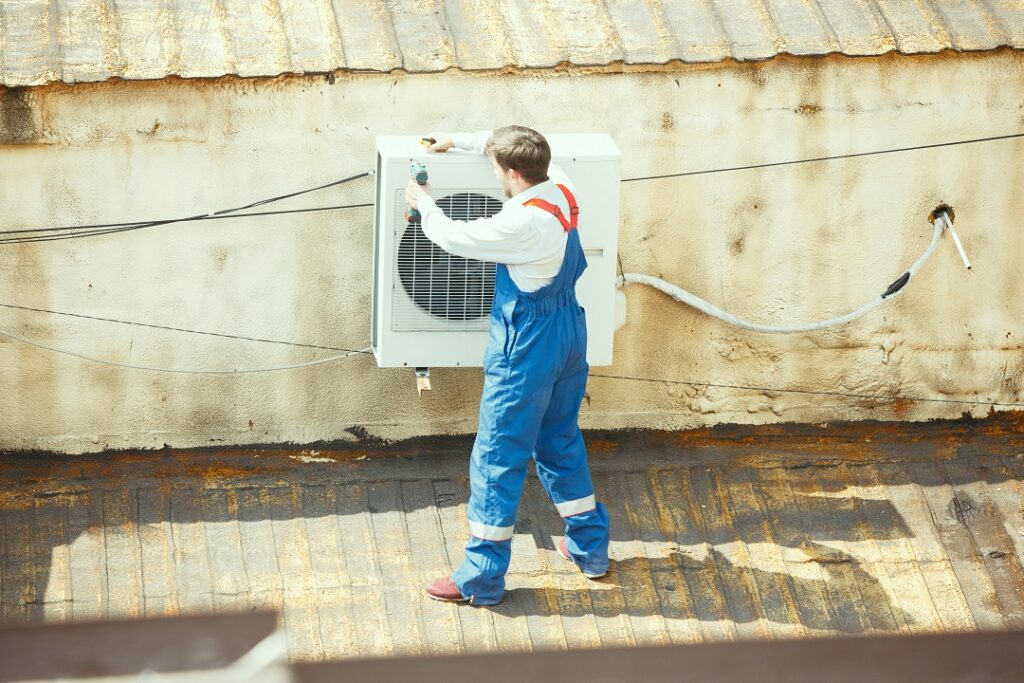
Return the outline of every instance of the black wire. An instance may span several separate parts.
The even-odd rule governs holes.
[[[154,221],[143,223],[129,224],[125,227],[89,230],[66,233],[61,235],[35,236],[30,236],[14,238],[0,239],[0,244],[14,244],[63,240],[126,232],[175,223],[201,220],[206,214],[179,219],[172,219],[161,221]]]
[[[364,172],[319,186],[265,199],[239,207],[181,218],[129,223],[114,223],[0,231],[0,236],[33,233],[30,237],[0,239],[0,244],[51,241],[58,239],[65,239],[117,233],[175,223],[223,218],[241,211],[350,182],[369,176],[371,172]],[[312,210],[328,210],[328,208],[291,210],[287,213],[300,213]],[[247,215],[270,215],[271,212],[255,212]],[[55,236],[44,236],[40,233],[58,233],[66,233]],[[352,205],[352,207],[329,207],[332,208],[352,208],[365,205]]]
[[[229,215],[221,215],[207,216],[198,220],[215,220],[261,216],[277,215],[327,211],[344,209],[373,207],[374,203],[355,204],[339,205],[287,210],[241,213]]]
[[[874,395],[815,390],[790,389],[737,385],[729,385],[704,382],[623,376],[619,375],[592,374],[588,377],[626,380],[633,381],[654,383],[677,384],[699,387],[711,387],[737,389],[764,392],[792,393],[831,396],[872,400],[888,402],[903,401],[947,403],[1010,407],[1024,407],[1024,403],[1004,403],[996,402],[950,399],[941,399],[917,397],[887,397]]]
[[[134,221],[131,222],[99,224],[43,228],[30,228],[12,230],[0,231],[0,235],[12,235],[28,233],[43,233],[63,231],[84,230],[100,228],[131,226],[154,221]]]
[[[118,232],[128,232],[154,226],[189,221],[212,220],[221,220],[225,218],[244,218],[254,216],[277,216],[293,213],[309,213],[315,211],[337,211],[341,209],[359,209],[373,206],[373,204],[345,204],[337,206],[315,207],[304,209],[290,209],[279,211],[255,211],[248,213],[240,213],[217,215],[203,215],[164,221],[150,221],[142,223],[111,223],[122,227],[117,227],[89,229],[50,236],[29,237],[0,239],[0,245],[23,244],[35,242],[53,242],[59,240],[69,240],[77,238],[86,238]],[[63,229],[76,229],[74,228],[59,228]],[[0,234],[6,234],[1,230]]]
[[[356,353],[371,353],[367,351],[337,347],[293,342],[227,334],[153,324],[80,314],[29,307],[4,303],[0,303],[0,307],[84,319],[157,329],[174,331],[225,338],[309,348]]]
[[[369,176],[371,172],[366,172],[318,186],[261,200],[239,207],[184,218],[130,223],[113,223],[0,231],[0,245],[5,244],[40,242],[104,235],[176,223],[224,218],[237,212],[332,187]],[[1018,138],[1024,137],[1024,133],[1013,134],[884,150],[839,155],[706,170],[628,178],[620,180],[625,182],[682,177],[737,171],[860,157]],[[344,206],[303,209],[275,212],[255,212],[239,216],[256,216],[367,207],[374,204],[357,204]],[[32,233],[31,237],[3,238],[2,236]],[[43,236],[42,233],[64,233],[57,236]]]
[[[334,210],[352,208],[371,207],[372,203],[340,205],[287,210],[211,215],[203,215],[182,220],[192,220],[196,221],[211,220],[218,220],[250,216],[262,216]],[[0,231],[0,236],[28,233],[43,233],[65,231],[86,231],[94,229],[129,227],[159,223],[160,221],[153,220],[151,221],[143,221],[59,227]]]
[[[621,182],[626,182],[692,176],[781,166],[860,157],[936,148],[1024,137],[1024,133],[941,143],[894,149],[812,158],[717,169],[629,178],[622,179]]]
[[[234,209],[224,210],[215,212],[211,215],[220,215],[226,213],[231,213],[248,209],[297,196],[332,187],[369,176],[371,172],[364,172],[346,178],[315,187],[286,194],[267,199],[262,200]]]

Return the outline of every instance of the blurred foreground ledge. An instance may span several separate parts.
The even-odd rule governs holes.
[[[825,638],[768,642],[752,641],[695,645],[420,657],[399,657],[288,664],[286,640],[273,611],[6,627],[0,630],[0,682],[85,679],[189,683],[256,681],[260,683],[338,683],[346,681],[413,681],[420,683],[485,680],[489,683],[586,681],[593,683],[628,681],[656,682],[686,680],[773,683],[847,682],[908,683],[1018,682],[1024,675],[1024,631],[977,632],[903,636]]]

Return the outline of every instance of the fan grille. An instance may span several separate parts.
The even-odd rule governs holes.
[[[401,212],[396,212],[396,235],[398,242],[392,326],[395,331],[457,330],[486,330],[494,293],[495,264],[452,255],[431,242],[424,234],[420,225],[407,222]],[[493,216],[501,210],[503,202],[483,192],[466,191],[436,199],[437,205],[450,219],[464,221]],[[396,198],[397,206],[404,206],[404,190]]]

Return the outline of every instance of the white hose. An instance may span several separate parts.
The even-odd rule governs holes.
[[[638,273],[625,273],[617,278],[617,287],[632,283],[644,284],[659,290],[677,300],[734,326],[756,332],[772,334],[793,334],[819,330],[851,322],[861,317],[898,293],[918,271],[935,251],[944,228],[944,212],[935,218],[933,236],[930,244],[922,255],[885,293],[850,313],[818,322],[777,326],[746,321],[721,309],[707,301],[671,283],[650,275]],[[894,291],[890,291],[897,283],[905,279]]]

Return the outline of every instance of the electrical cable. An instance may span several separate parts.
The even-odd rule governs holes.
[[[368,171],[322,185],[261,200],[243,206],[180,218],[130,223],[115,223],[32,229],[23,229],[11,231],[0,231],[0,235],[26,234],[33,233],[29,236],[0,239],[0,244],[7,244],[55,241],[118,233],[178,223],[225,217],[249,209],[320,190],[336,186],[369,176],[373,173]],[[255,212],[250,215],[271,215],[271,212]],[[358,208],[363,204],[335,208]],[[310,210],[293,210],[297,214]],[[48,233],[63,233],[58,235]]]
[[[371,171],[326,184],[254,202],[244,206],[184,218],[126,223],[113,223],[45,228],[9,230],[0,230],[0,244],[43,241],[53,241],[46,238],[37,239],[38,235],[26,238],[5,239],[5,236],[34,233],[68,232],[59,239],[94,236],[175,223],[221,218],[229,214],[338,185],[370,175]],[[891,149],[819,157],[724,168],[627,178],[621,179],[623,183],[630,182],[720,173],[852,158],[961,145],[1018,138],[1024,137],[1024,133],[1003,135]],[[367,207],[373,203],[294,210],[289,211],[243,214],[254,216]]]
[[[1005,135],[908,147],[846,154],[777,162],[772,162],[743,166],[647,176],[641,177],[623,178],[620,183],[659,179],[682,177],[766,168],[823,161],[837,160],[936,148],[1011,139],[1024,137],[1024,133]]]
[[[296,209],[216,215],[204,215],[185,219],[181,219],[175,222],[216,220],[306,213],[370,207],[375,205],[371,203],[337,205]],[[87,236],[94,231],[106,229],[127,227],[132,229],[165,223],[158,221],[139,221],[137,222],[103,224],[34,229],[24,229],[5,231],[0,231],[0,236],[27,233],[46,233],[60,231],[76,231],[68,234],[72,236],[82,235]],[[30,241],[36,241],[31,236],[27,238],[0,238],[0,244],[9,242]]]
[[[0,239],[0,244],[14,244],[57,241],[68,239],[76,239],[102,235],[126,232],[177,223],[201,220],[204,215],[197,215],[191,217],[136,224],[131,224],[127,227],[81,231],[59,235]]]
[[[220,215],[207,215],[175,220],[163,221],[156,221],[138,224],[130,223],[121,228],[88,230],[53,236],[31,236],[14,238],[0,239],[0,245],[55,241],[126,232],[173,223],[239,218],[304,213],[370,207],[374,204],[355,204],[287,210]]]
[[[861,394],[816,390],[788,389],[768,387],[722,384],[676,380],[590,373],[589,378],[615,379],[641,382],[686,385],[697,387],[711,387],[766,392],[790,393],[843,397],[886,402],[908,401],[917,402],[928,402],[1024,408],[1024,403],[1012,403],[954,399],[942,399],[919,397],[909,397],[901,396],[889,397],[866,394]]]
[[[116,323],[125,325],[181,332],[215,337],[284,345],[303,348],[309,348],[336,351],[357,352],[353,349],[304,343],[293,342],[220,333],[184,328],[110,318],[65,312],[17,305],[4,303],[0,303],[0,308],[5,308],[77,318],[98,321]]]
[[[252,208],[325,189],[343,184],[372,175],[373,171],[367,171],[362,173],[357,174],[338,180],[314,187],[257,201],[247,205],[233,209],[223,210],[214,212],[210,215],[219,215],[227,213],[233,213],[247,209]]]
[[[368,354],[373,350],[369,347],[364,349],[290,365],[251,369],[231,370],[217,370],[195,369],[161,368],[149,366],[126,364],[96,358],[75,352],[38,343],[0,329],[0,336],[34,347],[98,364],[125,369],[140,370],[163,373],[198,375],[232,375],[264,373],[309,367],[323,364],[362,354]]]

